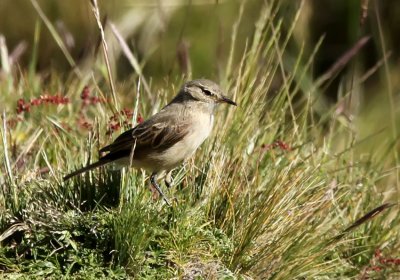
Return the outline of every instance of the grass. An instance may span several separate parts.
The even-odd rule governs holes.
[[[142,85],[135,79],[115,83],[115,98],[109,92],[109,72],[103,64],[94,64],[91,72],[77,76],[74,70],[64,76],[52,71],[46,79],[31,71],[10,71],[0,82],[2,119],[1,132],[2,139],[0,185],[0,275],[6,279],[127,279],[304,279],[397,278],[400,270],[398,251],[400,244],[398,206],[390,207],[386,202],[395,202],[398,168],[393,160],[397,142],[380,142],[368,154],[358,152],[359,146],[374,137],[375,131],[365,138],[359,138],[357,128],[335,106],[322,111],[317,96],[324,86],[310,75],[314,52],[309,59],[301,52],[291,61],[286,55],[293,28],[283,31],[282,20],[274,17],[279,6],[266,4],[261,11],[252,37],[243,53],[235,53],[236,30],[233,34],[226,76],[221,78],[221,84],[240,106],[236,108],[219,107],[213,134],[190,161],[174,171],[174,188],[165,191],[173,201],[173,207],[167,207],[162,200],[154,200],[148,188],[148,175],[140,170],[115,170],[103,168],[66,182],[62,182],[63,175],[96,159],[99,148],[108,143],[122,131],[130,127],[135,116],[146,118],[166,104],[182,82],[179,78],[160,85],[150,84],[150,92],[160,92],[157,98],[142,93]]]

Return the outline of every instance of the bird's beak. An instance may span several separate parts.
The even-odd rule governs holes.
[[[220,102],[222,102],[232,105],[237,106],[237,104],[233,101],[225,96],[222,95]]]

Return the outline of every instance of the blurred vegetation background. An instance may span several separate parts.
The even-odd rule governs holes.
[[[386,128],[371,139],[360,145],[361,152],[370,150],[377,143],[396,139],[399,128],[398,100],[400,85],[400,53],[398,49],[400,25],[400,5],[390,1],[364,0],[355,1],[339,0],[314,0],[298,1],[282,0],[274,3],[281,6],[276,17],[281,19],[283,27],[287,30],[292,24],[286,20],[292,18],[299,11],[299,19],[282,59],[287,72],[291,72],[294,60],[300,52],[306,57],[312,54],[318,45],[317,53],[312,63],[312,76],[308,78],[309,84],[300,85],[303,92],[307,92],[311,83],[329,71],[334,64],[364,36],[372,37],[343,65],[343,71],[333,73],[319,93],[316,111],[322,112],[337,105],[336,111],[344,115],[343,119],[350,128],[356,126],[359,137],[364,138]],[[165,86],[167,81],[179,81],[183,75],[195,78],[204,77],[220,81],[224,77],[226,64],[231,43],[232,28],[240,16],[241,20],[237,33],[235,60],[233,65],[237,65],[246,46],[251,41],[255,31],[254,22],[264,2],[260,0],[239,1],[231,0],[170,0],[166,1],[110,0],[99,3],[111,56],[111,63],[115,79],[121,81],[131,81],[137,77],[106,22],[114,24],[128,44],[139,62],[144,74],[156,88]],[[33,61],[37,61],[33,67],[44,78],[54,71],[68,75],[72,68],[45,22],[44,16],[56,30],[78,67],[83,71],[90,72],[94,61],[103,57],[99,52],[99,33],[88,1],[75,0],[65,1],[39,0],[1,0],[0,5],[0,33],[5,39],[5,43],[20,71]],[[37,59],[32,59],[35,51],[35,29],[38,42]],[[397,122],[389,122],[389,116]]]
[[[169,0],[165,1],[121,0],[110,0],[99,2],[103,20],[112,21],[128,42],[143,65],[146,76],[158,79],[178,74],[182,71],[180,57],[184,51],[188,52],[194,76],[218,75],[222,70],[220,66],[222,61],[227,58],[233,25],[239,16],[241,3],[246,2],[238,35],[238,48],[244,49],[246,42],[252,38],[254,21],[263,3],[261,0],[238,1],[232,0]],[[291,47],[296,53],[302,46],[307,54],[312,51],[320,38],[325,37],[314,62],[315,77],[327,70],[345,51],[350,49],[361,36],[366,35],[372,36],[373,40],[360,52],[357,58],[361,68],[365,70],[373,67],[385,52],[392,52],[389,62],[395,78],[399,65],[399,49],[400,17],[400,6],[388,1],[375,1],[317,0],[295,1],[276,1],[282,7],[280,11],[284,25],[290,26],[290,22],[284,22],[303,5]],[[69,64],[49,31],[43,24],[31,1],[21,0],[1,0],[0,5],[0,33],[5,37],[8,50],[14,50],[23,43],[24,49],[18,61],[23,68],[31,61],[35,24],[41,24],[37,69],[44,71],[50,67],[66,73],[70,70]],[[93,56],[91,52],[99,43],[98,31],[88,1],[74,0],[67,1],[35,0],[45,15],[56,28],[74,59],[79,63]],[[118,68],[118,77],[122,78],[133,73],[127,61],[117,56],[114,63]],[[379,71],[368,82],[367,95],[374,92],[370,86],[380,87]],[[345,72],[342,72],[330,88],[330,95],[334,98],[337,93],[337,87]],[[385,47],[380,40],[379,27],[383,32]],[[393,79],[394,86],[398,86],[398,79]],[[117,48],[112,51],[120,53]]]

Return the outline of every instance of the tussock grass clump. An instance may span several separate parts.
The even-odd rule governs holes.
[[[333,279],[394,276],[398,268],[394,255],[399,245],[399,220],[395,207],[388,209],[384,183],[394,183],[395,171],[386,168],[393,163],[372,152],[367,157],[357,154],[356,149],[363,139],[358,139],[356,132],[345,125],[342,117],[329,110],[322,111],[316,96],[322,85],[311,83],[310,69],[315,52],[308,59],[300,53],[295,62],[284,55],[298,17],[288,29],[282,32],[282,20],[275,17],[278,6],[265,4],[255,25],[254,35],[237,63],[235,45],[239,20],[232,33],[232,46],[225,75],[219,81],[239,104],[238,108],[221,108],[217,113],[214,133],[190,161],[174,171],[174,188],[165,191],[173,201],[173,207],[167,207],[161,200],[153,199],[147,184],[148,175],[139,170],[115,170],[111,167],[90,172],[67,182],[62,181],[63,175],[96,159],[98,150],[124,129],[159,109],[173,92],[168,89],[179,87],[179,82],[170,82],[159,103],[153,103],[150,95],[141,95],[141,88],[136,81],[115,84],[116,97],[107,94],[107,73],[94,70],[92,80],[73,74],[66,79],[53,74],[45,83],[38,77],[24,72],[8,77],[14,81],[12,86],[6,81],[1,81],[2,136],[0,188],[0,269],[5,277],[58,278],[85,279],[89,278],[118,279],[197,279]],[[152,85],[151,92],[157,92],[157,85]],[[131,111],[117,108],[136,108]],[[61,94],[68,99],[57,99]],[[385,148],[391,153],[393,146]],[[138,97],[132,104],[132,96]]]

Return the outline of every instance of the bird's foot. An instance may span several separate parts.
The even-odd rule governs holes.
[[[153,173],[150,178],[152,189],[152,193],[153,199],[157,199],[159,195],[160,196],[161,196],[168,206],[171,206],[171,204],[167,197],[165,195],[160,187],[156,181],[156,173]]]

